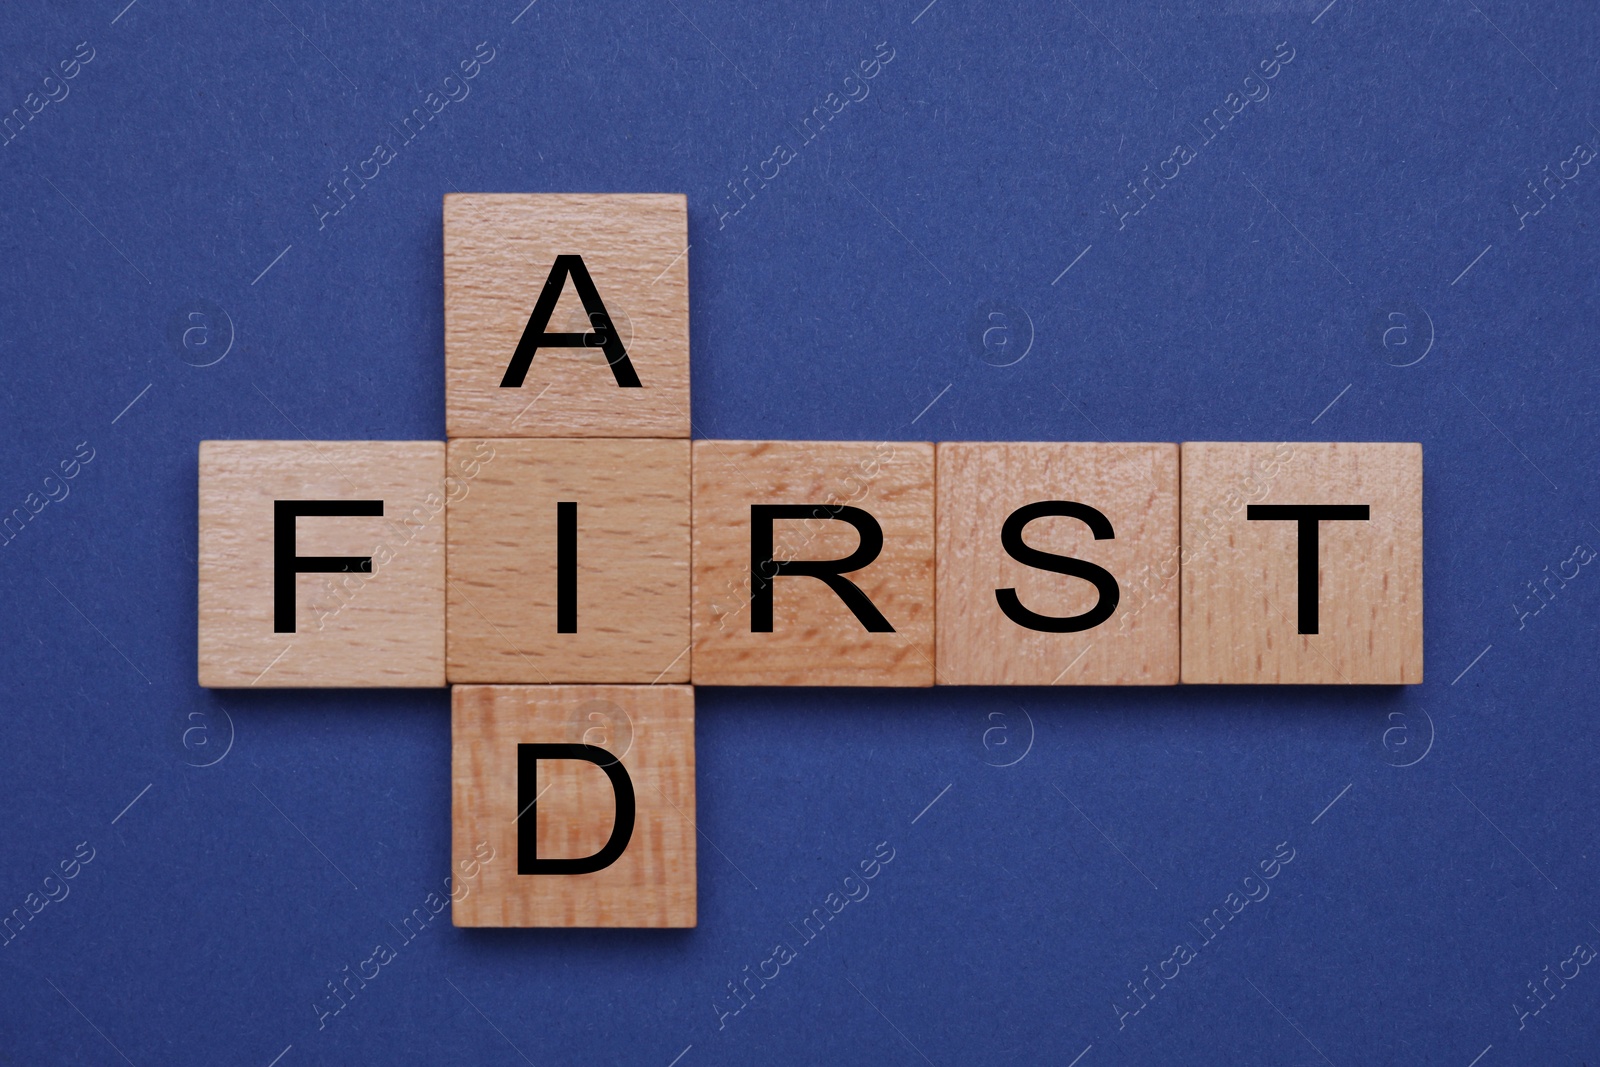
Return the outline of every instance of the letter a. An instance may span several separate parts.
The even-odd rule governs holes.
[[[617,337],[609,315],[581,257],[577,255],[558,255],[539,296],[500,384],[502,388],[517,388],[522,386],[536,351],[542,347],[597,347],[603,349],[619,387],[641,387],[641,383],[632,365],[621,339]],[[569,275],[587,314],[594,331],[588,334],[547,332],[547,328]]]

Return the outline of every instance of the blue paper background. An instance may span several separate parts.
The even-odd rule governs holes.
[[[1089,0],[1001,8],[962,0],[770,9],[705,0],[349,3],[267,0],[213,6],[100,2],[10,6],[0,17],[0,116],[86,41],[95,56],[0,152],[1,512],[18,507],[82,441],[95,457],[0,553],[3,600],[0,912],[18,907],[82,841],[95,857],[0,953],[0,1061],[19,1063],[742,1063],[1569,1063],[1594,1052],[1600,979],[1585,969],[1519,1031],[1518,1003],[1580,943],[1600,945],[1593,727],[1600,575],[1587,566],[1536,613],[1528,587],[1600,537],[1596,524],[1595,171],[1582,167],[1536,215],[1529,184],[1600,143],[1595,9],[1474,0],[1395,4],[1250,0],[1151,8]],[[450,191],[685,191],[689,198],[696,435],[874,439],[1421,440],[1426,456],[1426,684],[1396,689],[702,690],[699,695],[700,928],[689,932],[427,930],[321,1030],[312,1004],[449,873],[449,721],[445,692],[205,692],[195,685],[196,443],[203,438],[439,438],[443,433],[440,201]],[[737,1016],[726,992],[884,840],[894,862]],[[1136,1016],[1113,1006],[1283,841],[1295,860]],[[495,58],[336,215],[317,200],[482,43]],[[1135,216],[1106,206],[1167,159],[1282,41],[1294,59]],[[810,144],[796,129],[853,72],[883,41],[894,56]],[[782,142],[795,156],[736,214],[727,184],[756,172]]]

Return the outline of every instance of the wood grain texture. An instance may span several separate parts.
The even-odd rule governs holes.
[[[457,440],[449,442],[451,467],[461,467],[471,455],[489,455],[466,491],[452,496],[449,506],[447,622],[448,676],[451,682],[554,683],[629,683],[688,682],[690,675],[690,443],[686,440],[592,439]],[[577,503],[577,633],[557,631],[557,502]]]
[[[934,448],[927,443],[696,441],[694,445],[694,683],[712,685],[928,686],[934,677]],[[895,629],[893,633],[871,633],[820,579],[782,574],[773,583],[773,631],[751,633],[751,504],[849,505],[869,512],[883,528],[883,550],[872,564],[848,575]],[[861,542],[855,527],[834,518],[808,518],[774,523],[774,559],[831,560],[849,556]]]
[[[1179,518],[1178,447],[1174,444],[941,443],[937,446],[938,546],[937,655],[939,684],[965,685],[1172,685],[1179,679]],[[1003,614],[994,591],[1012,587],[1024,608],[1053,617],[1079,616],[1096,606],[1101,596],[1092,582],[1023,565],[1008,555],[1001,545],[1001,529],[1010,514],[1029,503],[1054,500],[1082,502],[1100,511],[1110,522],[1116,537],[1100,540],[1079,520],[1062,516],[1036,518],[1023,529],[1026,546],[1097,564],[1116,577],[1120,594],[1116,613],[1095,628],[1075,633],[1046,633],[1021,626]]]
[[[1183,523],[1182,676],[1185,683],[1290,683],[1418,684],[1423,679],[1422,586],[1422,451],[1416,443],[1205,443],[1182,445]],[[1298,624],[1297,522],[1247,520],[1250,504],[1365,504],[1371,509],[1368,520],[1319,522],[1319,633],[1301,635]]]
[[[447,427],[449,437],[689,437],[688,239],[686,198],[680,194],[450,194],[444,201],[444,275]],[[501,381],[557,255],[580,254],[617,329],[642,386],[620,388],[599,348],[540,348],[521,388],[501,388]],[[548,328],[550,332],[590,333],[589,320],[569,278]]]
[[[203,441],[199,456],[199,685],[213,687],[435,687],[444,685],[445,472],[442,442]],[[303,516],[295,522],[298,555],[371,556],[372,573],[299,574],[296,580],[295,633],[274,632],[274,503],[280,499],[383,500],[383,517]]]
[[[452,739],[453,855],[458,871],[478,860],[477,881],[452,903],[455,926],[496,927],[693,927],[696,923],[696,874],[694,692],[687,686],[464,686],[453,688]],[[574,875],[518,875],[517,745],[521,743],[582,743],[600,746],[620,758],[635,793],[636,821],[629,844],[615,863],[597,872]],[[590,857],[606,843],[615,822],[615,794],[603,771],[589,762],[541,760],[538,767],[537,838],[540,858]]]

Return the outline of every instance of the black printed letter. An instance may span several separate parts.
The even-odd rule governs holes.
[[[371,556],[297,556],[295,546],[295,521],[298,516],[345,516],[366,517],[383,516],[383,500],[344,501],[330,500],[276,500],[274,510],[274,611],[275,633],[295,633],[295,578],[298,573],[372,572]]]
[[[521,388],[537,349],[541,347],[597,347],[603,349],[619,387],[642,387],[621,340],[616,335],[608,313],[580,255],[558,255],[531,314],[501,383],[502,388]],[[569,274],[595,332],[586,334],[545,332]]]
[[[1294,520],[1298,522],[1298,633],[1303,634],[1319,634],[1318,606],[1319,528],[1319,520],[1370,520],[1369,505],[1251,505],[1247,507],[1247,520]]]
[[[868,632],[895,632],[893,627],[856,585],[842,575],[868,566],[882,550],[883,537],[880,525],[872,515],[859,508],[843,505],[751,505],[751,633],[769,633],[773,631],[773,581],[777,575],[796,575],[814,577],[824,582],[846,605]],[[855,527],[860,537],[858,548],[845,558],[825,561],[773,559],[774,521],[780,519],[805,519],[811,517],[844,521]]]
[[[620,857],[630,841],[635,821],[635,796],[631,780],[618,758],[604,748],[580,743],[519,743],[517,779],[517,871],[518,875],[579,874],[593,873],[608,867]],[[536,802],[538,797],[537,762],[541,760],[580,760],[594,763],[606,773],[615,795],[615,815],[613,829],[607,842],[599,851],[588,857],[540,859],[537,854]]]
[[[577,502],[557,502],[557,633],[577,633]]]
[[[1067,617],[1046,616],[1032,611],[1022,605],[1014,588],[996,589],[995,595],[1001,609],[1007,617],[1020,626],[1046,633],[1076,633],[1100,625],[1113,614],[1120,600],[1120,589],[1115,577],[1103,568],[1095,564],[1029,547],[1023,540],[1023,529],[1035,519],[1048,516],[1062,516],[1076,519],[1087,525],[1096,540],[1113,539],[1115,535],[1111,523],[1099,510],[1081,503],[1068,501],[1040,501],[1023,506],[1012,513],[1002,526],[1001,543],[1008,555],[1029,567],[1077,577],[1093,583],[1099,593],[1099,599],[1093,608],[1083,614]]]

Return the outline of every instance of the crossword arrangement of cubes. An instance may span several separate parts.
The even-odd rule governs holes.
[[[693,686],[1166,685],[1181,683],[1418,684],[1422,678],[1421,446],[1402,443],[1002,443],[690,441],[687,203],[676,195],[451,195],[443,208],[448,442],[205,441],[199,451],[199,684],[208,687],[453,686],[453,860],[470,884],[454,895],[453,920],[461,926],[693,926],[697,917]]]

